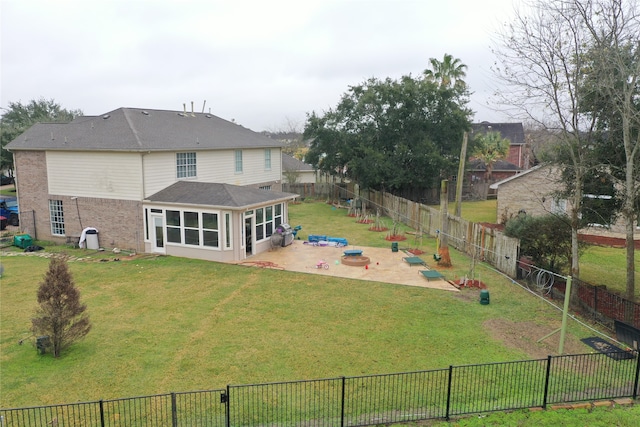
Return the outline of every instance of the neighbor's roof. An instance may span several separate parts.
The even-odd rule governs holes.
[[[312,165],[303,162],[292,156],[282,153],[282,171],[315,171]]]
[[[522,169],[516,165],[510,162],[503,160],[497,160],[493,165],[493,172],[517,171],[521,171]],[[474,171],[486,171],[486,166],[485,162],[479,159],[474,159],[469,161],[467,168],[467,170]]]
[[[10,150],[74,150],[127,151],[169,151],[282,147],[282,143],[250,130],[234,123],[206,113],[128,108],[120,108],[99,116],[85,116],[79,117],[68,123],[37,123],[6,146]]]
[[[485,121],[479,123],[475,123],[471,125],[472,127],[473,133],[482,133],[499,131],[502,137],[510,140],[512,145],[521,145],[525,144],[525,140],[524,131],[522,123],[493,123]]]
[[[149,197],[144,201],[162,203],[212,206],[224,208],[249,208],[255,206],[289,200],[300,196],[296,194],[258,189],[249,187],[215,183],[207,183],[191,181],[179,181]]]

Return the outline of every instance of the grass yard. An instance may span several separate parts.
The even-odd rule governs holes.
[[[630,406],[618,406],[614,408],[606,407],[597,407],[590,409],[564,409],[534,412],[527,410],[508,412],[499,412],[460,418],[450,422],[432,421],[421,423],[399,424],[395,427],[417,427],[422,426],[443,427],[447,426],[464,427],[496,427],[507,426],[530,427],[582,427],[586,426],[595,427],[636,427],[640,416],[640,405],[632,405]]]
[[[473,289],[459,293],[233,265],[170,257],[143,257],[113,261],[113,254],[43,244],[47,249],[85,258],[68,264],[95,326],[86,339],[72,346],[59,359],[38,355],[29,336],[30,318],[36,306],[36,291],[50,262],[42,256],[3,256],[5,270],[0,287],[0,407],[4,408],[116,398],[179,391],[222,388],[227,385],[436,369],[454,365],[530,359],[529,348],[547,349],[533,340],[526,350],[493,333],[495,324],[510,324],[523,331],[522,335],[538,326],[537,339],[560,325],[560,313],[486,267],[477,267],[477,276],[490,286],[491,305],[480,305]],[[314,202],[291,206],[290,224],[304,226],[299,235],[322,234],[347,238],[352,245],[390,247],[385,234],[368,231],[368,226],[348,217],[345,210]],[[469,260],[452,250],[452,275],[465,275],[469,269]],[[435,250],[435,239],[405,240],[406,246],[422,248],[428,254]],[[568,336],[572,340],[593,335],[572,323]]]
[[[603,247],[594,245],[587,248],[581,257],[580,273],[581,279],[594,285],[604,285],[613,292],[624,295],[626,283],[626,253],[624,248],[617,248]],[[463,202],[461,212],[464,219],[475,223],[485,222],[496,223],[496,200],[481,201]],[[640,299],[640,258],[636,256],[635,264],[636,278],[636,296]],[[450,204],[450,212],[454,214],[454,205]]]

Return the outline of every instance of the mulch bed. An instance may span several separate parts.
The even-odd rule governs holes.
[[[386,227],[371,227],[370,226],[369,231],[379,232],[383,232],[388,230],[388,228]]]
[[[469,288],[482,289],[486,289],[487,287],[484,283],[478,280],[467,279],[465,283],[465,279],[459,279],[453,282],[458,288]]]
[[[385,237],[385,240],[390,241],[403,241],[407,239],[407,237],[403,235],[393,235]]]
[[[405,251],[414,255],[421,255],[425,253],[425,252],[419,249],[408,249]]]

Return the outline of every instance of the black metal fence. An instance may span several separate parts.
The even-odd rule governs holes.
[[[543,359],[450,367],[445,369],[403,373],[246,385],[229,385],[225,389],[177,393],[80,403],[9,409],[0,409],[0,427],[73,426],[150,426],[195,426],[219,427],[242,426],[361,426],[396,423],[432,419],[447,419],[451,416],[538,407],[554,404],[639,396],[640,354],[635,352],[599,353],[550,357]]]

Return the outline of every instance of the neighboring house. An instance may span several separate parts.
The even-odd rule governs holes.
[[[472,134],[492,132],[499,132],[502,137],[510,141],[509,152],[507,156],[504,160],[514,165],[521,170],[529,169],[533,164],[533,159],[530,150],[528,143],[527,145],[522,123],[493,123],[482,121],[484,122],[472,124]]]
[[[567,201],[554,198],[553,194],[562,189],[562,184],[559,179],[560,174],[555,167],[539,165],[495,183],[490,188],[497,191],[497,214],[499,222],[503,223],[510,218],[522,213],[529,215],[538,216],[553,213],[563,213],[568,214],[568,206]]]
[[[283,182],[293,184],[299,184],[316,183],[316,172],[313,166],[305,163],[290,155],[282,153],[282,172]]]
[[[485,182],[487,179],[487,172],[485,163],[479,159],[470,159],[467,165],[465,178],[469,183]],[[517,174],[523,170],[514,164],[504,160],[498,160],[493,164],[492,177],[493,182],[505,179]]]
[[[525,213],[528,215],[539,216],[547,214],[570,214],[571,205],[568,200],[559,198],[554,195],[563,189],[560,171],[555,167],[548,165],[537,165],[527,170],[491,185],[491,189],[497,190],[497,212],[498,222],[504,223],[509,219],[521,213]],[[609,231],[623,233],[625,228],[621,218],[609,227]],[[640,233],[640,229],[636,228],[636,233]]]
[[[22,228],[38,239],[62,242],[76,239],[87,226],[97,228],[100,246],[220,261],[237,261],[270,248],[272,235],[279,224],[288,222],[288,202],[298,195],[281,192],[282,167],[280,143],[243,127],[210,114],[128,108],[121,108],[100,116],[80,117],[69,123],[41,123],[34,125],[7,146],[14,156],[16,182],[21,212],[33,212],[33,218],[22,218]]]
[[[494,192],[490,189],[490,183],[502,180],[519,173],[523,170],[529,168],[528,155],[529,150],[526,148],[524,131],[521,123],[490,123],[485,121],[480,123],[472,124],[472,135],[474,135],[490,132],[499,132],[501,137],[510,141],[509,147],[509,151],[505,159],[501,159],[493,163],[492,176],[489,181],[487,174],[487,168],[484,161],[471,156],[465,168],[465,177],[463,189],[463,197],[482,200],[494,196]]]

